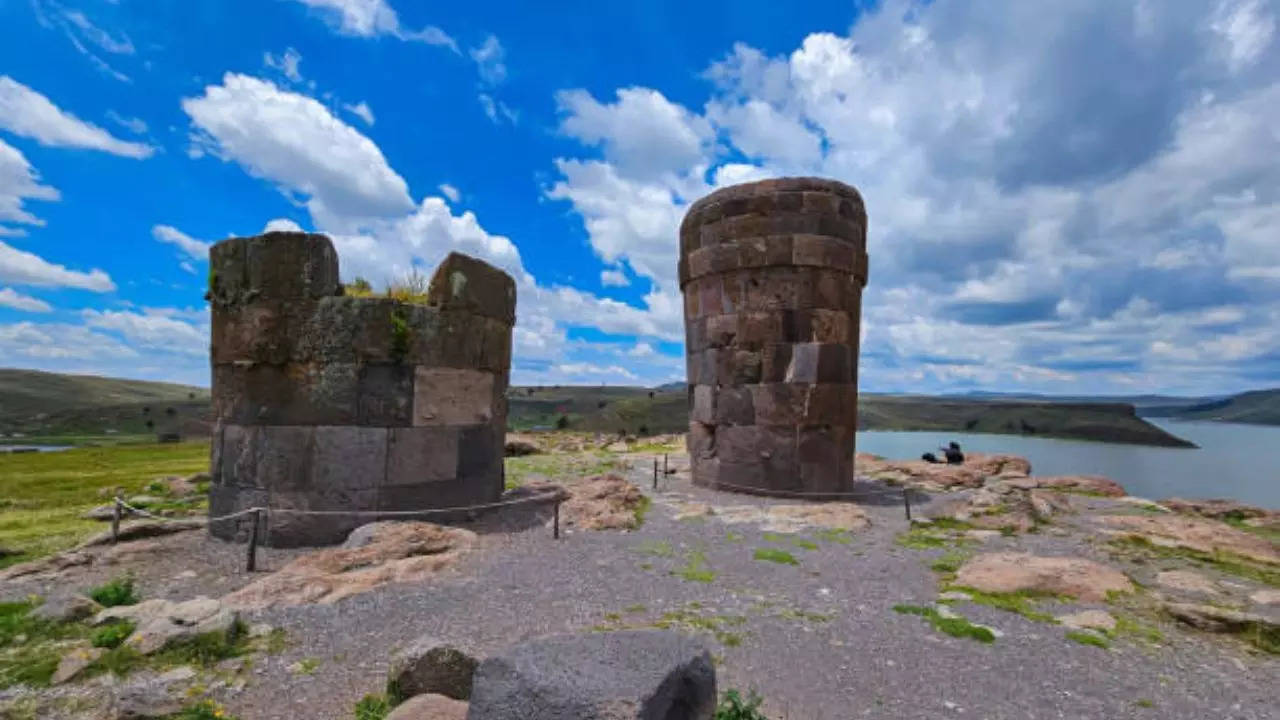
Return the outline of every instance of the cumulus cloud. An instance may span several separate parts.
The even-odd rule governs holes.
[[[93,329],[111,331],[120,335],[134,347],[153,349],[190,356],[204,356],[208,355],[209,329],[208,324],[199,325],[174,316],[173,311],[151,310],[143,312],[103,310],[82,310],[82,317],[86,326]]]
[[[440,28],[429,25],[418,31],[409,30],[403,27],[395,10],[384,0],[297,0],[305,5],[316,10],[326,18],[337,31],[343,34],[360,37],[372,37],[386,35],[405,40],[446,47],[458,53],[457,43]]]
[[[52,306],[40,299],[20,293],[10,288],[0,288],[0,306],[28,312],[47,313],[52,311]]]
[[[398,215],[413,209],[405,180],[392,169],[375,143],[333,115],[324,105],[310,97],[281,89],[271,82],[239,74],[226,73],[221,84],[207,86],[202,96],[183,99],[182,106],[194,125],[193,142],[199,148],[222,159],[236,162],[253,175],[275,183],[285,195],[303,195],[313,216],[374,217]]]
[[[630,280],[622,270],[618,269],[606,269],[600,273],[600,281],[603,286],[610,287],[624,287],[630,285]]]
[[[13,236],[25,234],[24,230],[4,224],[11,223],[40,226],[45,223],[24,208],[24,201],[30,199],[48,201],[56,201],[60,199],[60,194],[55,188],[42,184],[38,174],[19,150],[0,140],[0,236]]]
[[[303,78],[299,68],[302,58],[301,54],[294,48],[289,47],[278,55],[268,52],[264,52],[263,59],[264,65],[279,72],[294,83],[301,82]]]
[[[64,287],[88,290],[94,292],[109,292],[115,290],[116,286],[107,273],[99,269],[93,269],[88,272],[71,270],[62,265],[50,262],[35,254],[15,248],[0,241],[0,282],[18,285],[50,287]]]
[[[277,218],[267,222],[262,231],[263,233],[274,232],[304,232],[303,228],[293,220],[286,218]]]
[[[373,126],[375,123],[375,117],[369,105],[366,102],[362,101],[356,104],[344,104],[343,108],[352,114],[355,115],[364,121],[366,125]]]
[[[441,183],[438,187],[441,193],[451,202],[456,204],[460,201],[461,197],[460,191],[452,185],[447,183]]]
[[[492,85],[500,84],[506,79],[507,71],[505,63],[505,51],[499,39],[494,35],[490,34],[480,46],[470,49],[469,53],[472,59],[476,64],[481,80],[486,83]]]
[[[192,259],[200,261],[207,261],[211,243],[198,240],[171,226],[165,225],[157,225],[152,227],[152,236],[157,241],[173,245]]]
[[[0,79],[0,127],[21,136],[31,138],[45,146],[91,149],[131,158],[148,158],[154,153],[154,148],[144,144],[119,140],[101,128],[86,122],[60,109],[45,96],[4,74]]]

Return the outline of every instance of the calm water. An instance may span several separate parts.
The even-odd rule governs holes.
[[[1153,424],[1198,445],[1198,449],[1166,448],[1015,436],[959,433],[876,431],[858,432],[857,450],[895,459],[913,459],[930,450],[940,455],[936,448],[954,439],[966,450],[989,453],[1009,453],[1027,457],[1037,475],[1093,474],[1106,476],[1122,484],[1133,495],[1155,499],[1171,497],[1222,497],[1271,508],[1280,508],[1280,427],[1221,423],[1150,420]]]

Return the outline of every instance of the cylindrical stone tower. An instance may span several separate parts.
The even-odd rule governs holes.
[[[690,407],[689,451],[696,485],[763,494],[838,494],[852,489],[857,409],[857,370],[862,289],[867,282],[866,213],[859,192],[844,183],[814,178],[785,178],[723,188],[694,203],[681,223],[679,274],[685,305],[687,376]]]
[[[227,239],[211,247],[208,297],[212,306],[211,350],[215,423],[211,456],[210,517],[217,517],[253,506],[272,508],[265,543],[276,547],[340,543],[353,528],[378,519],[376,512],[464,506],[495,501],[503,491],[503,450],[515,287],[510,276],[474,258],[452,253],[439,266],[424,297],[405,302],[390,298],[342,296],[336,251],[326,236],[300,233],[269,233],[263,236]],[[227,520],[209,525],[215,537],[233,538],[244,524]],[[320,511],[333,514],[308,515],[290,511]]]

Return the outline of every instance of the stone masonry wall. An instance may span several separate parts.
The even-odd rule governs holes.
[[[383,298],[342,296],[336,253],[327,236],[301,233],[269,233],[261,236],[229,239],[214,245],[210,254],[211,346],[215,424],[211,462],[210,517],[258,505],[275,509],[390,511],[457,506],[496,501],[503,490],[503,448],[515,294],[514,282],[504,272],[456,252],[447,257],[431,279],[425,305]],[[377,518],[370,516],[311,516],[272,512],[264,543],[274,546],[320,545],[341,542],[352,529]],[[243,531],[237,520],[211,524],[212,534],[228,539]]]
[[[695,484],[764,494],[845,492],[852,488],[857,410],[857,370],[862,290],[867,281],[866,212],[858,191],[842,183],[810,178],[787,178],[724,188],[694,203],[681,224],[679,275],[685,303],[687,378],[691,412],[689,442]]]

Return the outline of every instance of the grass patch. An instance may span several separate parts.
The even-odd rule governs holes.
[[[847,545],[852,543],[852,536],[848,531],[840,529],[833,529],[829,528],[820,530],[815,533],[818,538],[823,541],[843,545]]]
[[[1151,644],[1159,644],[1164,642],[1164,634],[1157,628],[1143,624],[1126,615],[1116,615],[1116,626],[1111,634],[1115,637],[1129,637],[1136,638]]]
[[[317,671],[321,664],[320,659],[313,657],[306,657],[297,662],[297,672],[301,675],[312,675]]]
[[[287,632],[282,628],[274,628],[268,634],[265,639],[264,648],[267,653],[274,655],[282,653],[287,647]]]
[[[172,643],[165,648],[148,656],[144,656],[126,644],[108,650],[84,672],[88,677],[109,673],[121,677],[142,669],[165,669],[183,665],[190,665],[202,668],[210,668],[224,660],[242,656],[253,650],[244,623],[238,622],[227,632],[212,632],[199,635]]]
[[[994,643],[995,637],[990,629],[972,624],[966,619],[962,617],[951,618],[942,616],[937,609],[932,607],[900,604],[894,606],[893,610],[901,614],[915,615],[923,618],[931,624],[935,629],[955,637],[968,638],[985,643]]]
[[[953,550],[945,553],[934,560],[930,566],[933,571],[944,573],[955,573],[969,557],[968,553]]]
[[[730,542],[742,542],[745,538],[743,534],[734,532],[729,530],[726,534],[726,539]]]
[[[659,557],[674,557],[674,549],[670,542],[666,541],[655,541],[651,540],[642,542],[636,547],[636,551],[644,555]]]
[[[807,550],[811,551],[816,550],[820,547],[816,543],[804,538],[796,538],[792,541],[795,546]]]
[[[716,708],[713,720],[769,720],[759,708],[764,700],[754,691],[749,692],[747,697],[743,698],[740,692],[734,688],[725,692]]]
[[[789,541],[789,537],[780,533],[770,532],[764,532],[761,539],[765,542],[784,544]]]
[[[1153,708],[1155,704],[1152,700],[1145,698],[1140,698],[1135,701],[1135,706],[1143,708]]]
[[[776,548],[757,548],[754,553],[753,557],[757,560],[789,565],[799,565],[799,561],[794,556],[787,552]]]
[[[672,573],[687,581],[710,583],[715,579],[716,573],[707,567],[705,555],[699,551],[692,551],[687,555],[685,564]]]
[[[1136,552],[1160,558],[1168,558],[1191,561],[1195,563],[1273,587],[1280,587],[1280,570],[1261,565],[1233,553],[1225,552],[1208,553],[1181,547],[1166,547],[1157,545],[1142,537],[1131,535],[1110,540],[1109,544],[1122,551]]]
[[[741,626],[746,623],[747,617],[738,615],[703,615],[691,610],[677,610],[664,613],[650,626],[662,629],[677,629],[689,632],[707,632],[712,634],[718,642],[728,647],[736,647],[741,644],[743,637],[740,633],[727,629]]]
[[[619,460],[602,451],[589,451],[578,453],[550,453],[504,458],[505,483],[507,490],[519,487],[533,480],[562,481],[566,478],[574,479],[599,475],[620,469],[622,465]]]
[[[36,605],[35,601],[14,603],[0,603],[0,689],[23,683],[37,688],[47,686],[69,642],[85,638],[89,629],[80,624],[51,622],[29,615]]]
[[[384,695],[367,694],[355,706],[354,714],[355,720],[384,720],[392,709],[391,701]]]
[[[643,525],[646,516],[652,506],[652,499],[648,496],[642,495],[639,503],[633,511],[635,526],[637,528]]]
[[[0,545],[19,551],[20,555],[0,560],[1,567],[55,553],[72,547],[106,526],[100,522],[81,518],[82,513],[105,502],[99,492],[122,486],[129,493],[139,492],[155,477],[174,475],[186,476],[208,470],[209,446],[208,441],[165,444],[142,444],[105,447],[82,447],[56,452],[40,453],[0,454],[0,498],[4,498],[0,521]]]
[[[1038,610],[1035,603],[1039,600],[1052,599],[1062,599],[1057,596],[1050,594],[1027,591],[1021,591],[1009,593],[990,593],[963,586],[950,586],[946,590],[963,592],[969,594],[973,603],[995,608],[1020,615],[1030,620],[1038,622],[1057,623],[1056,619],[1051,615]]]
[[[1110,648],[1110,643],[1106,637],[1096,633],[1085,631],[1068,631],[1065,636],[1068,639],[1080,644],[1094,646],[1105,650]]]
[[[816,613],[788,608],[779,612],[778,616],[783,618],[800,621],[814,623],[822,623],[829,622],[832,618],[832,616],[820,613]]]
[[[1275,525],[1264,527],[1251,526],[1245,523],[1244,519],[1236,517],[1228,517],[1224,521],[1229,525],[1239,530],[1253,534],[1268,540],[1274,543],[1280,543],[1280,525]]]
[[[169,720],[239,720],[236,716],[228,714],[222,706],[211,700],[204,700],[195,704],[187,706],[174,715],[168,716]]]
[[[135,624],[131,621],[126,620],[108,625],[97,630],[91,635],[90,639],[92,646],[97,648],[112,649],[120,646],[124,641],[135,629]]]
[[[946,547],[950,545],[961,546],[965,544],[966,540],[955,536],[951,533],[972,529],[974,527],[969,523],[948,518],[940,518],[923,525],[913,525],[910,529],[898,535],[894,540],[897,545],[910,549],[920,550]]]
[[[112,607],[138,604],[140,598],[137,593],[133,578],[129,576],[123,576],[114,579],[100,586],[91,589],[85,594],[103,607]]]
[[[630,614],[637,614],[647,612],[647,607],[643,604],[635,604],[629,605],[623,609],[624,612]]]

